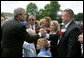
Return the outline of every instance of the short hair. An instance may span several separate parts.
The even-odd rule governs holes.
[[[34,17],[35,21],[36,19],[35,15],[32,14],[28,15]]]
[[[37,42],[41,45],[43,45],[45,49],[48,49],[49,48],[49,44],[47,39],[45,38],[39,38]]]
[[[21,15],[23,14],[23,10],[26,10],[22,8],[18,8],[14,10],[14,18],[16,19],[18,16],[18,14]]]
[[[58,21],[54,21],[54,20],[49,23],[51,24],[52,22],[55,26],[55,32],[57,32],[60,25],[59,25]]]
[[[71,18],[74,18],[74,13],[72,9],[66,9],[62,12],[67,12],[67,14],[69,14]]]

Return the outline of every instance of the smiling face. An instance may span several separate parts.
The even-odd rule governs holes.
[[[52,22],[50,25],[50,30],[55,30],[55,26]]]
[[[58,31],[59,25],[58,21],[51,21],[50,24],[50,32],[55,31],[53,32],[57,32]]]
[[[35,16],[31,15],[29,17],[30,25],[34,26],[32,25],[34,25],[36,20]]]

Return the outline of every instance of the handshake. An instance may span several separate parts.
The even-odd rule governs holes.
[[[39,32],[43,38],[44,37],[45,37],[47,33],[45,29],[43,28],[42,27],[39,31]]]
[[[35,30],[30,29],[26,29],[26,30],[29,34],[29,35],[33,36],[36,35],[36,34]]]
[[[45,29],[43,28],[42,27],[39,31],[38,35],[41,37],[46,37],[47,33]],[[32,36],[37,35],[35,30],[29,29],[26,30],[29,34],[30,35]]]

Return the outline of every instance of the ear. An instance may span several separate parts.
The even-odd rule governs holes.
[[[21,16],[20,14],[17,15],[19,19]]]
[[[41,49],[45,48],[43,47],[45,46],[41,45]]]

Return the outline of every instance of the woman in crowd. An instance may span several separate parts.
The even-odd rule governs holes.
[[[44,17],[45,21],[45,28],[48,34],[50,31],[50,24],[51,18],[49,17]]]
[[[52,57],[57,57],[57,52],[56,54],[57,48],[56,50],[57,46],[57,42],[60,36],[60,34],[58,30],[59,26],[59,25],[58,21],[51,21],[50,24],[50,34],[49,32],[50,36],[49,39],[51,42],[50,43],[51,47],[50,45],[50,50],[52,54]]]
[[[41,30],[40,28],[40,38],[41,36],[49,40],[50,42],[50,50],[52,54],[52,57],[57,57],[57,52],[56,54],[57,48],[56,50],[57,46],[57,42],[60,36],[60,34],[58,30],[59,26],[59,23],[56,21],[51,21],[50,24],[50,33],[48,35],[47,32],[43,32],[43,31],[47,31],[46,30],[42,28]]]
[[[45,28],[45,19],[44,18],[39,21],[39,26],[43,28]]]

